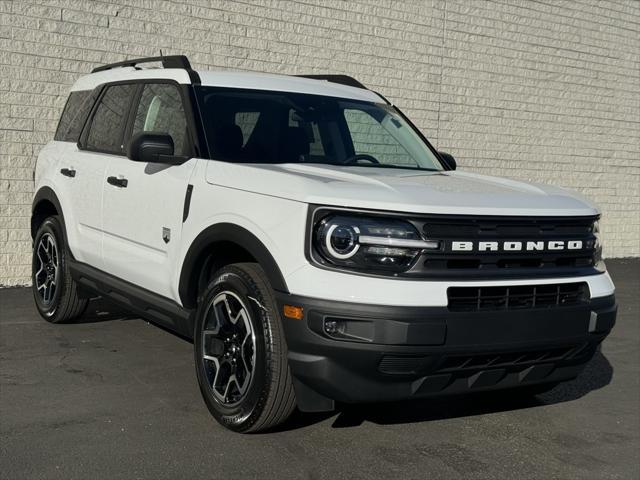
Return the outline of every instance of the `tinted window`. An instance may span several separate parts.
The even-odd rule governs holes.
[[[55,140],[62,141],[77,142],[88,115],[95,100],[96,93],[90,89],[85,91],[79,91],[71,92],[65,106],[54,137]]]
[[[128,111],[135,85],[129,84],[125,85],[116,85],[108,87],[101,99],[93,118],[86,142],[86,148],[92,150],[101,151],[109,153],[123,153],[123,138],[124,128],[126,123]]]
[[[172,137],[174,144],[174,154],[179,155],[187,155],[189,151],[186,117],[178,88],[170,84],[148,84],[144,86],[136,114],[132,135],[143,131],[152,132],[167,133]]]
[[[377,103],[298,93],[242,90],[197,86],[196,89],[205,132],[212,159],[249,163],[310,163],[349,167],[398,168],[439,170],[443,168],[433,151],[408,122],[391,106]]]

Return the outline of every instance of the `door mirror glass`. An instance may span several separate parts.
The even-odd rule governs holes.
[[[168,163],[172,164],[176,163],[177,158],[184,160],[180,157],[174,157],[174,143],[171,135],[165,133],[151,132],[141,132],[134,135],[131,139],[128,146],[127,153],[128,158],[134,161],[149,163]]]
[[[455,160],[453,156],[448,153],[441,151],[438,152],[440,156],[446,163],[450,170],[456,170],[457,166],[456,160]]]

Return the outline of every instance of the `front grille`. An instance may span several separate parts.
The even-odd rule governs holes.
[[[583,217],[515,217],[434,215],[410,220],[428,239],[441,241],[441,248],[436,251],[425,251],[406,274],[410,276],[435,277],[515,277],[559,275],[577,275],[593,273],[599,260],[599,246],[593,229],[597,216]],[[454,244],[464,242],[473,246],[472,250],[455,250]],[[563,244],[562,248],[550,248],[550,242]],[[507,243],[522,248],[508,248]],[[570,241],[576,248],[568,248]]]
[[[589,300],[589,291],[586,282],[574,283],[514,286],[504,287],[499,286],[483,287],[450,287],[447,291],[449,310],[458,312],[545,308],[567,306],[573,306],[585,303]]]
[[[444,216],[440,218],[434,216],[427,221],[424,226],[425,232],[429,237],[440,238],[468,238],[472,239],[481,238],[526,238],[531,239],[547,237],[580,237],[590,234],[595,217],[508,217],[486,216]]]

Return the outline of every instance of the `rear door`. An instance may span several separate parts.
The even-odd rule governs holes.
[[[61,174],[67,177],[71,190],[73,221],[67,223],[71,250],[77,260],[99,268],[104,268],[102,253],[103,227],[102,205],[105,180],[105,172],[111,158],[124,154],[122,146],[124,129],[134,89],[134,85],[112,85],[96,90],[100,95],[99,99],[86,123],[81,137],[76,146],[65,159],[60,169]]]
[[[180,165],[156,164],[132,161],[125,156],[114,157],[109,164],[106,176],[119,180],[106,186],[104,197],[104,254],[106,271],[120,278],[164,296],[171,297],[172,260],[178,252],[182,227],[185,198],[190,178],[197,161],[193,156],[193,138],[186,112],[190,111],[186,102],[185,87],[166,81],[152,81],[139,84],[126,138],[145,131],[170,134],[174,142],[176,155],[184,155],[191,158]]]

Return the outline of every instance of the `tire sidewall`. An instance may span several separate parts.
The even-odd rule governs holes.
[[[36,306],[43,317],[50,321],[54,321],[59,310],[61,298],[63,297],[65,286],[66,250],[63,238],[61,225],[55,217],[47,217],[39,227],[34,240],[34,246],[32,254],[32,289]],[[41,239],[47,232],[54,238],[58,255],[58,266],[56,282],[56,290],[50,304],[45,305],[37,290],[36,281],[37,264],[38,260],[37,253],[38,246]]]
[[[229,268],[220,273],[207,288],[201,296],[197,310],[194,335],[194,350],[197,378],[204,399],[210,412],[224,426],[235,431],[245,431],[253,425],[259,416],[266,399],[271,381],[271,374],[267,361],[271,353],[271,338],[270,313],[259,306],[265,306],[264,295],[256,285],[234,268]],[[213,395],[207,379],[203,357],[202,333],[205,316],[210,304],[218,293],[223,291],[230,291],[238,295],[249,311],[250,320],[255,334],[255,363],[251,383],[245,396],[238,405],[230,407],[223,404]]]

